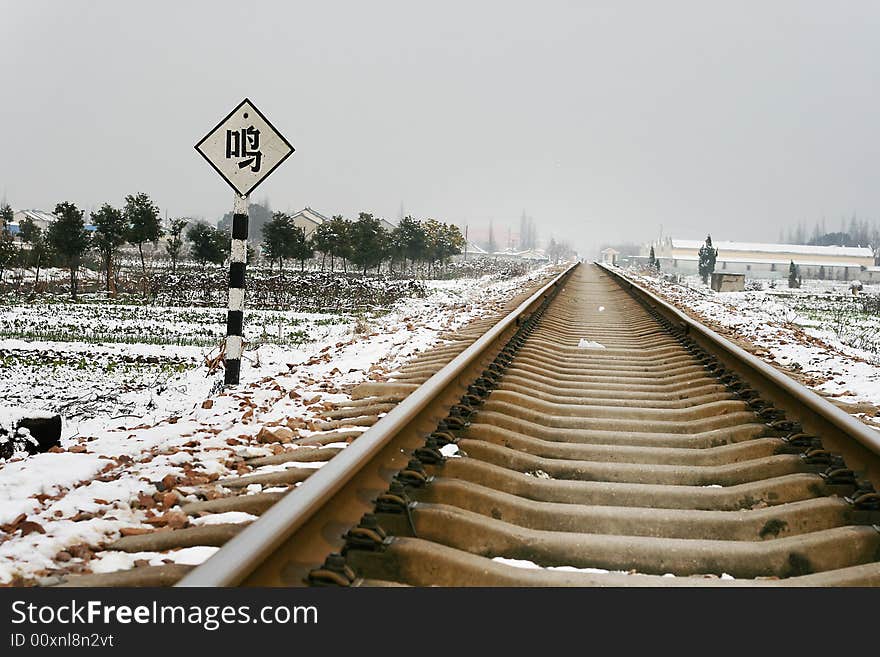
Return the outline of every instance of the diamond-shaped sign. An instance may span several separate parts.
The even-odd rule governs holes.
[[[245,99],[194,147],[239,195],[246,196],[254,189],[288,157],[294,152],[293,147],[249,100]]]

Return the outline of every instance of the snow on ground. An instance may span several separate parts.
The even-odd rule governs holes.
[[[0,307],[0,396],[7,404],[41,408],[62,413],[68,420],[65,436],[76,434],[83,420],[121,416],[158,417],[181,406],[192,394],[207,395],[216,382],[216,377],[208,377],[202,365],[206,357],[217,354],[217,346],[225,334],[226,310],[203,308],[174,308],[124,305],[55,303]],[[308,343],[345,340],[350,335],[355,318],[349,315],[256,311],[248,311],[245,336],[251,343],[263,345],[255,352],[263,361],[276,362],[281,352]]]
[[[767,282],[757,282],[764,289],[717,293],[702,284],[698,277],[688,277],[680,283],[618,267],[620,273],[654,292],[807,386],[824,396],[840,407],[872,425],[880,426],[880,342],[874,337],[880,335],[880,315],[864,312],[861,302],[850,293],[850,281],[804,281],[801,289],[789,289],[784,281],[777,281],[774,288]],[[877,286],[866,286],[863,295],[878,294]]]
[[[215,548],[190,548],[169,553],[93,553],[90,547],[127,535],[158,528],[200,523],[179,511],[179,503],[196,500],[196,487],[236,473],[236,457],[266,455],[287,450],[262,428],[287,427],[293,437],[310,435],[320,414],[348,397],[347,390],[366,380],[380,380],[414,355],[436,343],[441,333],[454,331],[475,318],[500,309],[508,300],[551,272],[545,267],[518,278],[500,281],[490,277],[428,282],[428,297],[401,301],[389,310],[360,316],[276,313],[272,321],[297,328],[296,344],[260,343],[266,313],[246,313],[247,338],[258,345],[245,352],[241,386],[221,392],[222,371],[209,374],[204,360],[212,348],[193,344],[161,344],[158,336],[198,335],[198,322],[216,338],[225,323],[225,313],[214,310],[136,308],[87,305],[65,315],[55,306],[0,309],[0,335],[29,331],[35,324],[56,340],[0,339],[0,390],[6,402],[51,410],[62,407],[68,410],[60,449],[31,457],[21,454],[0,465],[0,583],[25,584],[62,568],[70,572],[105,572],[139,563],[201,563]],[[224,522],[249,522],[249,514],[223,514]],[[278,491],[255,484],[247,493]],[[345,437],[323,449],[345,447]],[[321,467],[319,463],[297,463],[295,467]]]

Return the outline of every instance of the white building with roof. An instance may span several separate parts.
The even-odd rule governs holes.
[[[607,264],[616,265],[618,261],[618,257],[620,256],[620,251],[610,247],[601,250],[601,259],[603,263]]]
[[[50,212],[33,209],[23,209],[14,211],[12,223],[19,225],[26,219],[32,220],[35,225],[41,229],[46,230],[50,224],[56,220],[56,216]]]
[[[308,238],[320,224],[330,220],[325,216],[307,206],[293,215],[293,220],[295,225],[304,229],[305,235]]]
[[[528,250],[519,251],[517,255],[519,259],[540,262],[549,261],[549,256],[541,249],[526,249]]]
[[[48,229],[49,225],[53,223],[57,218],[54,214],[41,210],[28,209],[18,210],[13,213],[13,218],[7,228],[14,239],[18,238],[21,223],[27,219],[29,219],[38,227],[44,231]]]
[[[304,229],[306,237],[309,237],[319,225],[331,220],[331,219],[309,207],[306,207],[292,215],[294,224]],[[383,218],[378,218],[381,226],[386,230],[390,232],[396,228],[396,225]]]
[[[870,247],[821,246],[723,241],[713,241],[713,245],[718,251],[715,272],[743,273],[747,276],[766,278],[787,278],[791,261],[798,265],[802,278],[822,278],[840,280],[850,280],[866,276],[865,272],[874,267],[874,253]],[[652,245],[663,271],[670,273],[693,274],[698,272],[699,252],[705,240],[666,239],[642,246],[640,257],[647,261]]]
[[[397,227],[395,224],[383,218],[379,217],[380,226],[390,233],[394,231]]]
[[[546,262],[550,260],[548,256],[542,249],[515,250],[517,249],[508,248],[508,249],[497,251],[490,253],[482,252],[485,256],[500,260],[520,261],[525,260],[535,262]]]

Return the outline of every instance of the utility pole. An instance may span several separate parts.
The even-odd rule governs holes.
[[[229,273],[225,377],[224,384],[239,384],[241,358],[243,343],[243,319],[248,228],[248,196],[236,194],[234,202]]]

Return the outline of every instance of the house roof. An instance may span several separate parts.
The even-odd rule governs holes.
[[[871,248],[865,247],[824,246],[803,245],[718,241],[713,243],[713,247],[720,251],[739,251],[774,254],[841,256],[848,257],[873,257],[873,252]],[[698,240],[685,240],[672,238],[671,242],[673,248],[684,249],[699,249],[705,242]]]
[[[527,249],[529,250],[522,251],[517,254],[520,258],[531,260],[540,260],[549,259],[547,255],[541,250],[537,249]]]
[[[56,219],[55,215],[49,212],[31,209],[23,209],[15,211],[15,215],[21,214],[34,221],[39,221],[49,223],[53,223]]]
[[[830,262],[826,261],[810,260],[808,256],[800,256],[796,254],[793,256],[787,256],[756,258],[739,257],[735,258],[725,258],[720,250],[717,262],[734,265],[743,264],[773,264],[789,266],[790,261],[794,261],[796,265],[820,267],[820,266],[833,267],[861,267],[860,263],[851,261],[849,262]],[[684,262],[699,262],[699,257],[695,255],[686,255],[684,256],[675,256],[673,259]]]
[[[303,219],[317,226],[331,220],[327,217],[307,206],[292,215],[294,219]],[[380,225],[387,230],[391,231],[395,229],[397,226],[386,219],[378,218]]]
[[[511,258],[533,260],[542,260],[549,259],[547,255],[542,250],[534,249],[519,251],[512,249],[506,249],[502,251],[495,251],[490,255],[497,256],[502,256]]]
[[[391,222],[383,218],[379,218],[380,224],[387,230],[392,231],[397,228],[397,226]]]
[[[303,218],[318,225],[328,221],[327,217],[307,206],[294,214],[293,218]]]

